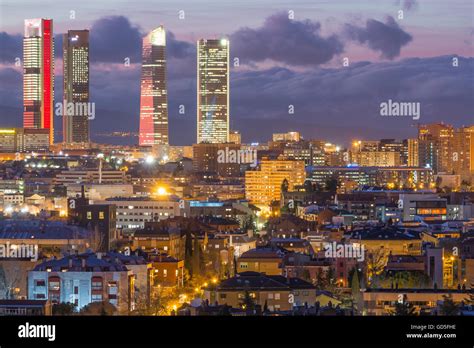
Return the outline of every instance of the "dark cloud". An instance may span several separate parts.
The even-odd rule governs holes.
[[[268,17],[265,21],[262,27],[255,29],[245,27],[238,30],[230,36],[232,55],[239,57],[241,62],[245,64],[263,61],[267,59],[286,64],[296,66],[314,66],[328,62],[336,55],[343,51],[343,44],[335,34],[328,37],[322,37],[320,34],[321,23],[308,20],[302,21],[290,20],[287,14],[282,13]]]
[[[367,44],[372,50],[379,51],[383,58],[392,59],[400,55],[401,48],[412,41],[412,36],[401,28],[396,22],[393,17],[388,16],[385,23],[372,19],[367,20],[365,27],[361,27],[351,24],[346,24],[344,30],[347,37],[362,44]]]
[[[196,52],[196,45],[188,42],[184,41],[177,40],[172,32],[167,31],[166,41],[167,57],[171,57],[181,59],[186,59],[190,57],[195,58]]]
[[[5,32],[0,32],[0,63],[14,64],[17,57],[22,58],[22,39],[21,35],[11,35]]]
[[[92,62],[124,63],[125,58],[129,58],[132,64],[140,61],[140,54],[142,43],[142,34],[139,28],[132,25],[126,16],[111,16],[102,18],[94,22],[90,30],[90,58]]]

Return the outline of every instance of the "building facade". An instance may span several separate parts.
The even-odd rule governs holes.
[[[166,78],[166,33],[162,25],[149,33],[143,40],[142,63],[141,89],[140,106],[140,121],[139,146],[148,146],[169,144],[168,129],[168,108]]]
[[[202,39],[197,42],[197,138],[197,143],[225,143],[229,142],[229,52],[229,41],[226,39],[215,40],[207,39]]]
[[[66,144],[75,143],[88,143],[90,139],[89,134],[89,121],[90,115],[87,115],[89,99],[89,30],[69,30],[63,37],[63,97],[64,101],[63,120],[63,140]],[[72,105],[75,107],[68,107]],[[81,106],[79,108],[74,106]]]
[[[49,137],[50,143],[53,143],[54,137],[53,114],[54,90],[54,46],[53,23],[52,19],[26,19],[24,23],[23,56],[23,122],[24,128],[41,128],[49,130]]]

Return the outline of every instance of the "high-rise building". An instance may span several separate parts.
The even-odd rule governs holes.
[[[48,129],[50,133],[50,144],[54,141],[53,111],[54,95],[54,46],[53,23],[52,19],[27,19],[24,23],[23,56],[23,102],[24,106],[23,119],[24,128]]]
[[[227,39],[213,40],[208,40],[202,39],[197,42],[197,138],[197,143],[225,143],[229,142],[229,42]]]
[[[453,151],[450,157],[452,164],[454,173],[460,175],[462,179],[468,182],[474,182],[474,125],[457,129],[454,134],[453,146],[452,147]]]
[[[450,173],[453,170],[450,155],[452,152],[452,147],[454,132],[454,126],[442,123],[434,123],[430,124],[420,125],[418,131],[418,138],[423,141],[426,141],[436,148],[437,157],[436,159],[437,165],[436,172]],[[421,141],[419,145],[423,145]]]
[[[63,96],[65,108],[63,111],[63,142],[67,144],[76,143],[87,143],[90,141],[89,132],[89,115],[84,111],[88,110],[87,103],[89,103],[89,30],[69,30],[68,33],[63,35],[63,75],[64,79],[63,90]],[[71,108],[72,113],[64,111],[69,110],[68,105],[80,105],[85,107],[76,108],[78,107]]]
[[[419,146],[418,139],[407,139],[407,151],[408,149],[407,163],[408,167],[418,167],[419,165]]]
[[[166,35],[164,27],[160,26],[149,33],[143,40],[142,63],[141,89],[140,108],[140,123],[139,146],[147,146],[169,144],[168,125],[168,108],[166,78]]]

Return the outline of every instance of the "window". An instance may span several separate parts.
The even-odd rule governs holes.
[[[92,290],[102,290],[102,281],[100,280],[93,280],[92,283]]]
[[[167,269],[164,269],[163,272],[163,276],[166,277],[167,277]]]
[[[98,302],[102,301],[102,294],[92,294],[91,299],[92,302]]]
[[[280,293],[275,293],[275,300],[279,300],[280,298]]]
[[[45,284],[45,280],[35,280],[35,286],[38,287],[43,287],[47,284]]]
[[[55,291],[56,289],[56,291],[60,289],[60,285],[59,281],[51,281],[50,279],[49,284],[49,290]]]
[[[274,298],[273,293],[268,293],[267,298],[269,299],[273,299]]]
[[[117,299],[118,292],[118,288],[116,283],[114,282],[112,282],[108,284],[108,298],[111,299]]]
[[[219,295],[221,299],[226,299],[227,295],[226,297],[226,294],[222,293]]]
[[[241,269],[245,269],[248,268],[248,264],[246,263],[240,263],[240,267]]]
[[[105,216],[104,212],[100,211],[102,212],[99,212],[99,219],[104,219],[105,217]]]
[[[88,211],[87,214],[87,219],[90,220],[92,219],[92,212]]]

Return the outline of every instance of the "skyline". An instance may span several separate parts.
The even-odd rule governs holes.
[[[233,33],[224,33],[217,28],[229,26],[221,23],[220,16],[214,31],[207,29],[208,37],[226,35],[231,41],[230,59],[239,58],[240,67],[231,66],[230,128],[241,131],[244,142],[263,141],[273,132],[288,130],[301,131],[306,138],[322,135],[336,142],[346,142],[352,137],[374,139],[382,132],[388,137],[405,138],[417,133],[412,121],[402,118],[382,118],[378,113],[379,104],[390,99],[405,101],[418,101],[422,104],[420,124],[442,121],[461,126],[472,122],[473,99],[473,80],[472,37],[456,36],[463,24],[468,31],[469,27],[462,16],[454,26],[452,15],[445,13],[446,19],[438,25],[451,35],[450,39],[434,46],[413,24],[416,18],[423,18],[440,7],[419,5],[404,10],[404,20],[383,18],[387,15],[396,16],[399,5],[393,4],[384,8],[366,6],[357,20],[338,19],[341,28],[331,31],[331,20],[318,22],[298,9],[305,5],[301,2],[292,7],[295,19],[290,20],[283,9],[272,10],[269,16],[256,18],[249,16],[248,23],[238,26]],[[98,140],[94,134],[108,130],[121,131],[138,131],[141,41],[149,22],[136,23],[132,10],[128,17],[103,17],[97,20],[89,19],[89,27],[91,31],[91,101],[97,102],[97,118],[91,122],[92,140]],[[168,80],[170,143],[178,145],[189,144],[196,134],[196,66],[196,44],[183,35],[196,18],[186,8],[184,25],[167,27],[166,19],[172,23],[171,17],[155,20],[168,28]],[[21,71],[10,62],[23,55],[15,53],[16,35],[2,33],[1,40],[13,48],[3,53],[0,74],[3,81],[0,93],[0,122],[6,126],[18,126],[18,82],[21,90]],[[80,29],[82,12],[77,8],[75,21],[54,18],[56,37],[62,34],[62,28],[69,22],[69,29]],[[62,60],[60,56],[60,45],[56,39],[56,101],[61,100]],[[467,56],[459,58],[459,66],[454,70],[449,60],[459,52]],[[414,46],[427,48],[425,54],[418,56],[409,55]],[[394,45],[381,45],[378,38],[397,37]],[[275,41],[285,43],[280,51],[264,38],[275,37]],[[117,57],[130,57],[130,67],[124,67]],[[317,3],[325,9],[321,16],[335,10],[330,5]],[[418,26],[436,28],[435,24],[425,19]],[[469,8],[466,2],[458,1],[455,8],[458,13],[460,7]],[[341,64],[346,55],[350,62],[347,68]],[[184,116],[179,113],[179,105],[184,105],[186,109]],[[357,52],[364,51],[363,59],[357,61]],[[11,27],[8,19],[0,30]],[[294,106],[294,114],[288,114],[289,105]],[[454,42],[458,52],[451,53]],[[250,38],[261,38],[255,44]],[[132,137],[127,143],[138,143]],[[294,42],[282,40],[294,37]],[[111,119],[116,128],[110,129]],[[307,56],[316,57],[308,61]],[[291,50],[297,44],[298,50]],[[55,123],[62,121],[55,117]]]

